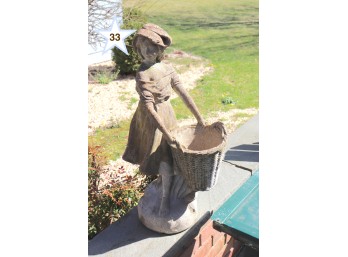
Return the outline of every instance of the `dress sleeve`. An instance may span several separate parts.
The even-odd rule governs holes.
[[[172,68],[171,75],[171,85],[175,92],[176,92],[180,91],[179,92],[183,90],[183,87],[178,75],[174,69],[175,68]]]
[[[154,95],[150,92],[152,84],[155,82],[151,81],[140,74],[137,74],[136,77],[136,89],[140,97],[140,100],[147,104],[148,103],[155,103]]]

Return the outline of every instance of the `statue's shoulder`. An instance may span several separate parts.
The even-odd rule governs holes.
[[[161,63],[165,69],[167,69],[169,71],[174,71],[175,70],[173,66],[170,62],[166,61],[162,61]]]
[[[163,65],[163,69],[165,72],[165,74],[169,75],[174,73],[176,72],[173,66],[170,62],[164,61],[162,61],[161,64]]]
[[[136,74],[136,80],[145,81],[149,80],[150,76],[149,71],[145,69],[139,69],[137,73]]]

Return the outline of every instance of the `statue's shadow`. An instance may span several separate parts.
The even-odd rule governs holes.
[[[149,238],[162,237],[167,235],[152,231],[145,227],[140,221],[138,217],[138,211],[136,206],[130,212],[121,219],[115,222],[108,227],[88,242],[88,254],[93,255],[102,254],[126,245]],[[136,231],[136,233],[133,232]]]
[[[134,207],[129,213],[118,221],[112,224],[99,234],[89,241],[88,246],[88,255],[93,256],[93,255],[104,254],[111,251],[149,238],[168,237],[174,236],[155,232],[145,227],[139,220],[137,207]],[[211,215],[211,212],[207,211],[199,218],[194,226],[178,234],[183,234],[176,238],[176,243],[162,256],[167,257],[172,256],[179,248],[184,246],[193,238],[198,235],[200,229],[207,221]]]
[[[226,152],[224,160],[230,161],[249,162],[259,162],[259,142],[256,142],[252,144],[244,144],[236,146],[231,148]]]

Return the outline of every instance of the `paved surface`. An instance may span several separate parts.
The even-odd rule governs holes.
[[[89,241],[89,256],[122,257],[134,256],[143,257],[158,257],[162,256],[169,257],[179,249],[183,245],[187,238],[191,238],[198,234],[199,228],[209,219],[211,212],[219,208],[227,198],[239,188],[250,176],[252,171],[258,169],[258,147],[259,143],[258,132],[258,114],[228,137],[228,146],[225,158],[222,164],[217,184],[214,188],[209,191],[203,192],[198,192],[197,200],[198,204],[198,212],[201,218],[191,229],[182,232],[174,235],[165,235],[150,230],[143,226],[138,219],[137,208],[133,208],[128,214],[118,221],[114,223]]]
[[[234,132],[229,138],[228,143],[228,149],[225,156],[225,161],[235,165],[238,167],[244,168],[250,171],[254,171],[258,169],[259,163],[259,115],[256,115],[239,129]]]

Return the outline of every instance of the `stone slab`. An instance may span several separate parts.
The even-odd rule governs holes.
[[[229,163],[236,165],[236,167],[243,168],[252,172],[259,168],[259,115],[257,114],[251,119],[246,123],[229,136],[227,144],[228,146],[225,156],[224,160]]]

